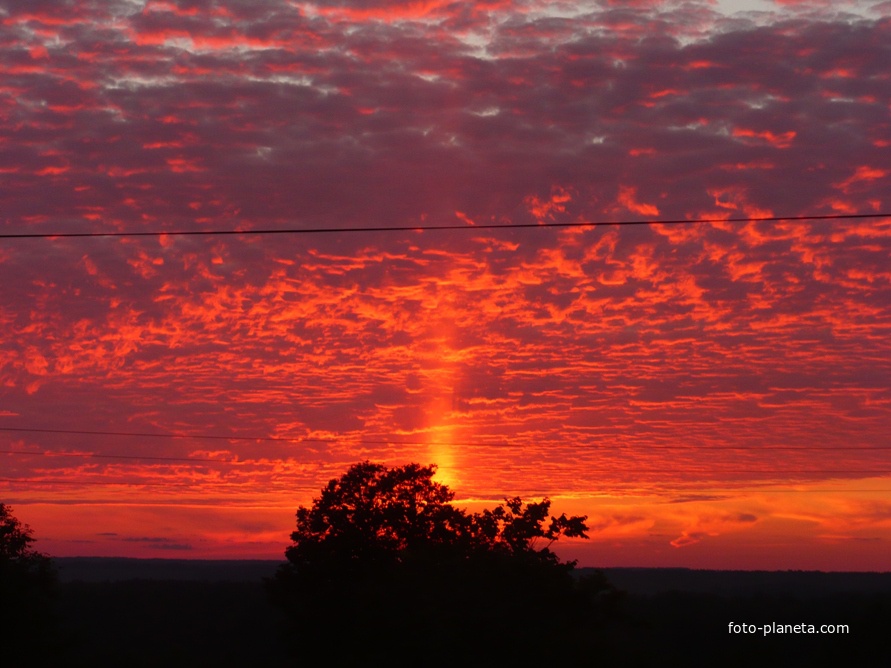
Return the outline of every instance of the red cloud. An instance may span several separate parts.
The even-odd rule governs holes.
[[[679,548],[686,547],[701,542],[708,534],[704,532],[692,532],[684,531],[681,536],[671,541],[670,544],[672,547]]]
[[[788,131],[783,133],[777,134],[770,131],[757,131],[750,129],[736,127],[732,132],[733,137],[754,138],[762,140],[778,148],[786,149],[791,145],[797,134],[795,131]]]
[[[659,215],[659,209],[655,206],[650,204],[642,203],[637,200],[637,188],[632,186],[620,186],[618,198],[618,203],[627,210],[646,216],[654,217]]]
[[[546,199],[533,195],[527,196],[524,201],[532,215],[541,222],[555,219],[555,214],[566,213],[566,204],[572,200],[572,195],[564,188],[560,186],[552,186],[550,197]]]
[[[891,171],[867,166],[859,166],[851,176],[840,182],[832,184],[834,187],[848,194],[852,191],[851,186],[856,183],[869,182],[883,179],[887,177]]]

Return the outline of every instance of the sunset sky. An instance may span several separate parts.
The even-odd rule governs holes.
[[[298,507],[357,461],[436,463],[460,505],[477,511],[512,495],[553,499],[552,511],[588,515],[590,540],[567,543],[558,553],[586,565],[891,571],[891,2],[756,1],[322,0],[0,1],[0,235],[310,229],[312,234],[0,238],[0,499],[35,530],[36,547],[50,554],[195,558],[282,558]],[[754,222],[739,219],[887,213],[887,217]],[[614,225],[620,222],[702,220],[708,223]],[[440,226],[458,229],[366,231]]]

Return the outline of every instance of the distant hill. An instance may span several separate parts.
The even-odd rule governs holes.
[[[891,626],[891,573],[859,573],[708,571],[681,569],[602,568],[608,579],[624,593],[617,616],[592,629],[591,652],[565,665],[617,665],[639,668],[702,665],[732,668],[842,665],[882,668],[888,667],[888,630]],[[100,558],[56,558],[62,582],[57,607],[57,640],[37,647],[46,655],[40,664],[78,667],[127,666],[133,668],[164,666],[224,667],[292,665],[306,647],[310,653],[320,648],[317,637],[305,635],[269,602],[261,579],[273,575],[280,562],[256,560],[191,560]],[[728,630],[735,624],[764,625],[773,624],[845,625],[845,632],[822,634],[735,633]],[[351,615],[330,620],[348,632]],[[543,611],[529,610],[530,620]],[[333,650],[325,645],[326,658]]]
[[[891,593],[891,573],[795,571],[734,571],[696,570],[680,568],[601,568],[611,583],[619,589],[635,595],[651,595],[674,592],[736,596],[788,595],[803,598],[814,598],[843,593],[848,594],[866,594]],[[580,575],[595,569],[578,568]]]
[[[806,598],[842,593],[891,593],[891,573],[791,571],[724,571],[675,568],[600,568],[617,588],[635,595],[652,595],[676,591],[681,592],[738,596],[757,595],[793,595]],[[274,560],[207,560],[68,557],[54,559],[62,582],[112,582],[132,580],[155,580],[211,582],[256,582],[273,575],[282,562]],[[577,572],[581,575],[597,569],[580,567]]]
[[[282,562],[270,560],[202,560],[81,557],[54,558],[61,582],[113,582],[133,580],[154,580],[210,582],[259,582],[262,578],[272,576]]]

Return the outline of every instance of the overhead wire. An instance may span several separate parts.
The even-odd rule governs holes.
[[[367,445],[414,446],[443,446],[477,448],[517,448],[532,447],[530,443],[503,442],[411,441],[392,439],[369,439],[344,436],[337,438],[296,437],[252,435],[231,435],[188,432],[152,432],[40,428],[39,427],[0,427],[0,432],[27,433],[42,433],[66,435],[86,435],[120,437],[212,440],[260,442]],[[589,447],[600,449],[632,449],[699,450],[753,450],[752,446],[719,445],[703,447],[699,445],[679,444],[641,444],[637,445],[609,444],[593,444]],[[838,446],[806,445],[795,446],[766,445],[755,448],[759,451],[773,450],[799,451],[825,450],[834,451],[863,450],[891,450],[891,445],[883,446],[850,445]]]
[[[602,226],[680,225],[685,224],[820,221],[891,218],[891,213],[869,213],[865,214],[840,214],[715,218],[678,219],[658,220],[653,219],[580,221],[519,223],[493,223],[471,224],[358,226],[348,227],[303,227],[183,230],[114,231],[0,233],[0,239],[42,239],[194,236],[282,235],[286,234],[301,235],[443,231],[456,231],[559,228],[578,228]]]
[[[682,469],[676,466],[665,468],[641,467],[638,462],[634,462],[635,472],[644,474],[649,473],[722,474],[774,473],[797,474],[891,474],[891,469],[796,469],[784,468],[780,469],[764,468],[733,469],[717,466],[709,469],[697,468]],[[194,457],[184,457],[141,455],[126,455],[95,453],[40,451],[35,452],[0,449],[0,454],[18,456],[38,456],[47,457],[150,461],[155,462],[192,462],[239,465],[257,463],[252,459],[221,459]],[[602,468],[586,467],[585,472],[590,473],[616,472],[617,467]],[[274,461],[282,461],[279,457]]]
[[[767,481],[761,486],[751,486],[752,481],[747,481],[750,486],[744,487],[729,486],[721,488],[704,488],[695,486],[695,483],[685,483],[686,486],[669,487],[663,482],[643,490],[636,486],[640,482],[630,482],[625,485],[604,485],[589,493],[594,496],[609,494],[613,492],[638,492],[640,496],[652,496],[683,493],[688,494],[712,494],[745,493],[780,494],[793,493],[829,494],[840,493],[891,493],[891,488],[823,488],[815,489],[787,488],[770,488],[777,482]],[[74,480],[62,478],[51,478],[37,479],[0,477],[0,482],[15,485],[25,484],[33,486],[52,485],[61,485],[91,487],[103,486],[126,487],[180,488],[184,487],[199,488],[203,491],[215,488],[245,487],[246,483],[218,481],[213,482],[203,481],[186,482],[182,481],[168,481],[162,482],[109,480],[111,481],[87,480]],[[306,485],[294,486],[263,482],[262,491],[318,491],[318,487]],[[804,481],[794,481],[786,484],[795,485],[804,485]]]

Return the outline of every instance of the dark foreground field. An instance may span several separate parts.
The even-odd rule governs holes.
[[[851,574],[786,572],[770,573],[691,571],[680,569],[606,569],[607,576],[624,594],[618,614],[574,661],[575,665],[670,666],[889,666],[891,662],[891,574]],[[197,562],[165,560],[59,559],[58,564],[62,581],[57,606],[57,629],[36,654],[47,653],[60,666],[245,666],[338,665],[339,646],[321,646],[316,637],[295,637],[280,612],[268,604],[261,579],[276,571],[272,562]],[[825,634],[729,633],[730,623],[759,626],[772,623],[799,625],[848,625],[848,633]],[[429,655],[409,657],[392,647],[392,665],[430,665],[444,648],[431,646]],[[535,619],[547,610],[504,610],[535,633]],[[352,630],[349,615],[331,621],[347,644]],[[480,628],[480,643],[499,642]]]

